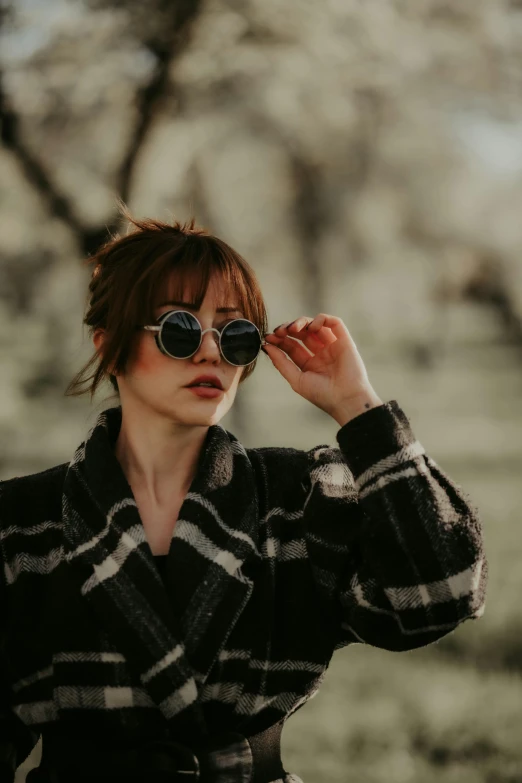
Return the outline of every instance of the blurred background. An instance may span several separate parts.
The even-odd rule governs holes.
[[[257,273],[267,301],[270,329],[287,320],[324,311],[342,317],[354,338],[379,397],[398,400],[426,451],[470,496],[482,515],[491,572],[485,616],[427,648],[399,654],[357,644],[336,652],[321,691],[289,720],[282,739],[284,767],[312,783],[521,783],[522,667],[521,557],[522,457],[522,1],[514,0],[168,0],[0,0],[0,478],[25,475],[69,460],[113,391],[108,384],[95,400],[64,398],[65,386],[94,350],[82,321],[89,277],[81,261],[119,227],[115,198],[122,197],[135,215],[196,220],[242,252]],[[294,393],[263,353],[253,376],[239,391],[234,407],[221,423],[247,446],[335,444],[336,422]]]

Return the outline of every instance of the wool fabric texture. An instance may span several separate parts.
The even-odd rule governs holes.
[[[122,415],[121,405],[104,410],[69,461],[41,472],[0,481],[0,780],[10,782],[40,736],[83,736],[100,743],[130,743],[162,736],[189,745],[223,731],[234,731],[246,737],[286,719],[317,693],[334,652],[357,642],[399,652],[428,645],[484,611],[488,567],[478,512],[464,491],[425,452],[400,405],[394,399],[361,414],[337,430],[338,448],[324,443],[309,450],[278,447],[246,448],[219,423],[209,427],[195,476],[179,512],[161,580],[131,489],[114,452]],[[223,751],[223,783],[249,781],[249,747],[240,745]],[[303,783],[298,775],[290,772],[273,783]]]

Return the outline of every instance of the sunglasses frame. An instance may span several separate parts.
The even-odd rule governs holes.
[[[220,329],[213,327],[203,330],[200,321],[194,314],[189,311],[181,310],[169,310],[157,318],[159,325],[145,325],[140,328],[156,333],[155,340],[158,347],[163,354],[175,359],[187,359],[195,355],[201,346],[205,334],[210,331],[218,334],[218,342],[220,354],[226,362],[233,366],[242,367],[250,366],[258,357],[261,350],[261,346],[267,343],[262,338],[259,329],[253,322],[243,318],[231,319]],[[200,338],[198,346],[189,356],[183,357],[176,357],[169,353],[163,344],[162,337],[162,332],[163,326],[167,319],[172,313],[184,313],[189,315],[196,320],[199,326],[200,334]],[[258,353],[254,359],[246,364],[236,364],[229,361],[225,356],[223,352],[221,342],[222,334],[229,324],[235,323],[237,320],[247,322],[255,327],[260,339],[260,347]]]

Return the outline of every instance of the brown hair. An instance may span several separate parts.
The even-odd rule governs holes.
[[[90,391],[91,401],[99,384],[107,377],[119,397],[117,381],[112,372],[124,373],[140,325],[155,323],[155,310],[172,271],[177,270],[175,299],[181,299],[185,281],[190,285],[193,306],[199,310],[212,275],[216,271],[227,286],[231,286],[237,297],[236,305],[258,328],[263,340],[268,330],[266,308],[255,273],[245,259],[225,242],[201,227],[196,227],[194,217],[183,224],[176,220],[171,224],[152,218],[135,219],[126,206],[120,201],[120,213],[137,228],[126,235],[113,237],[102,245],[94,255],[87,258],[85,263],[93,267],[87,298],[87,311],[82,322],[89,327],[90,338],[100,328],[106,330],[103,351],[96,352],[71,381],[65,391],[64,396],[79,396]],[[244,368],[240,384],[251,375],[258,360]]]

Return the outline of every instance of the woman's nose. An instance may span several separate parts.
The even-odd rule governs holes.
[[[215,331],[209,329],[202,336],[202,340],[198,350],[193,358],[204,356],[205,357],[213,360],[220,359],[219,338],[219,334]]]

